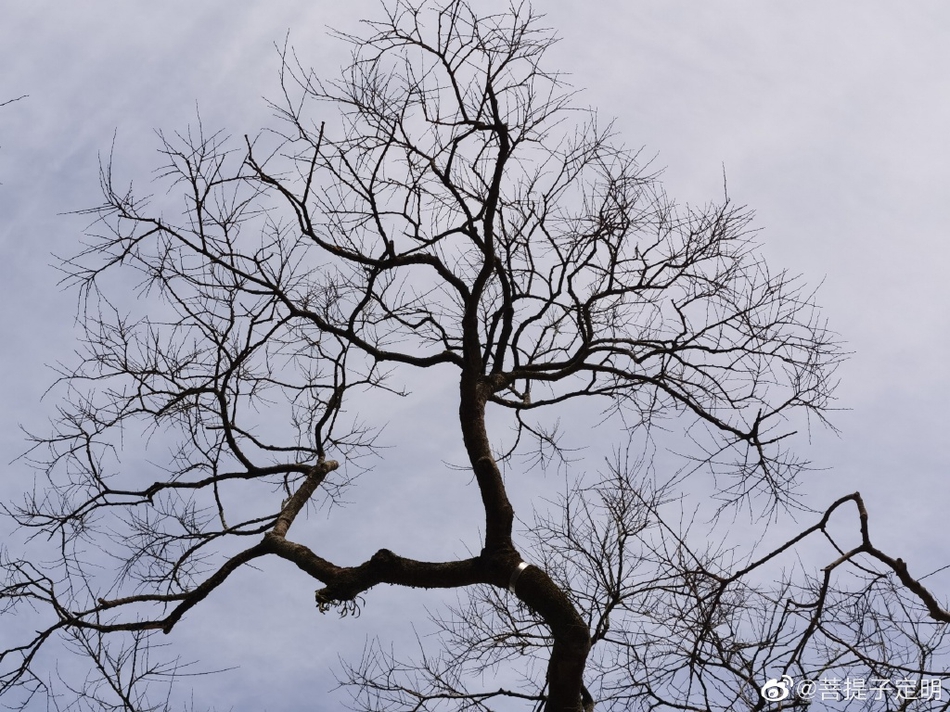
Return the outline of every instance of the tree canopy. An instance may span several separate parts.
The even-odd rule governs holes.
[[[63,636],[90,658],[104,683],[88,682],[82,699],[94,709],[147,709],[147,681],[170,671],[159,663],[134,667],[155,633],[182,626],[234,572],[264,557],[280,558],[317,580],[316,609],[347,614],[375,604],[378,584],[462,590],[459,606],[438,619],[445,651],[407,664],[377,645],[344,672],[362,709],[489,709],[518,702],[526,709],[762,709],[771,703],[760,690],[769,678],[816,679],[863,670],[885,680],[939,676],[944,628],[950,614],[902,562],[875,547],[860,494],[845,495],[794,538],[765,553],[736,553],[665,517],[663,507],[710,472],[720,510],[739,507],[768,518],[790,504],[806,461],[796,454],[796,432],[827,417],[842,351],[802,280],[769,268],[757,250],[749,211],[724,197],[703,207],[679,206],[664,193],[657,172],[585,108],[544,58],[553,37],[527,3],[490,16],[460,0],[437,4],[396,1],[362,35],[338,35],[353,46],[353,63],[338,78],[322,78],[284,49],[278,124],[257,135],[234,138],[201,126],[162,138],[161,192],[148,197],[114,178],[111,160],[101,167],[104,204],[87,212],[95,219],[84,249],[61,263],[79,298],[84,335],[76,362],[60,371],[64,395],[51,433],[35,436],[30,457],[42,474],[30,497],[7,510],[18,523],[58,542],[58,561],[51,564],[4,553],[3,610],[37,609],[45,621],[35,635],[0,654],[0,693],[17,705],[48,685],[33,663],[40,648]],[[401,373],[425,368],[454,394],[460,439],[484,515],[478,546],[464,559],[414,560],[389,549],[383,522],[377,552],[363,562],[333,561],[297,522],[314,502],[341,500],[364,466],[386,467],[380,432],[387,413],[365,405],[383,393],[413,397],[400,383]],[[572,403],[590,400],[624,437],[599,476],[580,473],[566,490],[552,483],[526,532],[518,532],[508,485],[534,462],[570,461],[549,412],[570,430]],[[831,516],[853,505],[860,539],[814,576],[760,578],[809,535],[828,536]],[[684,465],[669,476],[653,476],[649,452],[661,430],[677,434]],[[173,445],[160,465],[133,460],[142,435]],[[517,688],[484,683],[484,672],[510,665],[522,678]],[[937,708],[920,693],[903,707]],[[805,692],[796,689],[788,704],[806,704]]]

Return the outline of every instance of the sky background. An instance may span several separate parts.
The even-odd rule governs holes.
[[[844,493],[861,490],[870,509],[873,540],[919,575],[949,562],[946,504],[950,499],[947,403],[950,399],[947,263],[950,253],[950,6],[943,2],[891,2],[596,0],[585,5],[553,0],[535,4],[562,39],[546,59],[547,67],[568,72],[582,103],[613,119],[625,145],[655,157],[670,196],[698,205],[721,197],[724,169],[732,201],[754,208],[761,246],[772,266],[803,274],[817,292],[827,320],[853,354],[841,368],[835,423],[841,435],[817,429],[803,454],[823,469],[802,480],[807,503],[818,509]],[[9,0],[0,15],[0,102],[28,93],[29,97],[0,109],[0,453],[4,466],[0,497],[10,497],[33,482],[23,463],[10,463],[25,448],[19,425],[41,429],[56,402],[39,402],[53,375],[44,365],[68,358],[74,346],[75,295],[59,291],[50,253],[73,253],[89,218],[64,213],[99,204],[98,161],[114,143],[118,176],[144,185],[159,162],[154,129],[183,130],[199,108],[205,126],[249,135],[272,122],[264,98],[278,99],[278,45],[287,36],[303,62],[332,78],[348,57],[348,47],[326,35],[327,26],[355,32],[359,19],[379,16],[377,2],[166,0],[161,2]],[[406,637],[428,594],[386,594],[356,622],[315,613],[312,582],[280,565],[241,575],[169,638],[186,659],[199,658],[206,669],[239,665],[240,670],[196,681],[196,700],[223,709],[320,710],[339,652],[358,653],[369,633]],[[423,419],[425,398],[439,398],[428,381],[418,380],[419,403],[390,405],[393,423],[386,435],[404,446],[384,464],[391,471],[426,463],[392,490],[384,472],[370,476],[367,495],[354,492],[348,515],[358,521],[337,550],[363,556],[384,545],[406,555],[437,559],[432,546],[457,555],[477,541],[478,497],[464,480],[431,486],[456,444],[454,425]],[[404,549],[392,546],[394,526]]]

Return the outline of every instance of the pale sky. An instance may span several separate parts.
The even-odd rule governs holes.
[[[539,0],[536,5],[562,39],[547,58],[548,67],[569,73],[580,103],[597,108],[602,119],[612,119],[624,143],[666,167],[664,185],[672,198],[698,204],[721,198],[725,171],[730,198],[755,210],[760,241],[773,269],[787,268],[815,286],[830,326],[854,354],[841,369],[835,422],[841,436],[817,428],[799,452],[823,469],[802,479],[807,503],[818,510],[839,496],[859,489],[869,504],[873,540],[920,575],[950,562],[946,510],[950,487],[946,402],[950,401],[950,282],[945,278],[950,249],[950,6],[943,2],[720,0],[597,0],[586,4]],[[354,32],[359,19],[379,15],[376,1],[168,0],[161,2],[8,0],[0,24],[0,102],[28,93],[28,98],[0,109],[0,404],[0,453],[7,464],[25,449],[19,425],[41,430],[56,401],[39,401],[54,375],[44,365],[71,358],[75,296],[59,291],[50,253],[73,253],[89,218],[63,214],[99,204],[98,155],[108,155],[114,138],[117,173],[144,186],[159,163],[154,129],[183,129],[199,109],[205,125],[238,135],[255,133],[272,121],[264,98],[278,98],[278,52],[286,34],[302,60],[331,78],[348,58],[346,46],[326,35],[327,25]],[[239,670],[193,681],[197,701],[224,710],[337,710],[340,699],[326,698],[339,652],[357,656],[367,635],[405,637],[437,597],[417,592],[372,591],[359,621],[319,615],[312,604],[316,582],[271,562],[259,573],[247,571],[202,605],[168,639],[185,660],[199,659],[204,670],[240,666]],[[479,500],[464,476],[450,483],[441,460],[452,460],[456,430],[422,422],[418,409],[405,405],[386,432],[397,447],[367,480],[370,493],[353,490],[351,541],[327,544],[354,563],[383,545],[422,559],[464,553],[478,542]],[[29,487],[33,476],[19,462],[6,466],[0,485],[2,498]],[[385,471],[414,467],[424,463],[409,487],[389,491]],[[943,578],[942,598],[950,597],[950,579]],[[430,383],[413,382],[424,395]]]

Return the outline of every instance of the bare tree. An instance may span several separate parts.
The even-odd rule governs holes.
[[[779,668],[812,673],[815,665],[895,664],[860,618],[857,643],[837,633],[847,601],[832,601],[829,576],[855,561],[873,589],[893,581],[858,561],[873,558],[897,576],[891,600],[922,602],[939,621],[949,616],[902,564],[872,547],[859,495],[843,499],[858,504],[863,541],[825,569],[825,580],[768,593],[748,579],[799,540],[754,561],[692,547],[687,530],[670,526],[659,513],[675,482],[706,469],[715,473],[723,506],[753,504],[766,512],[794,501],[792,487],[804,464],[786,444],[807,417],[824,421],[841,352],[799,280],[769,270],[752,244],[748,212],[725,199],[702,209],[676,207],[651,171],[588,112],[578,110],[560,76],[544,68],[544,53],[553,40],[526,3],[500,15],[482,16],[461,0],[435,7],[398,1],[362,36],[339,35],[354,46],[353,62],[340,80],[322,80],[284,51],[282,126],[239,142],[201,128],[163,139],[163,182],[184,203],[180,218],[113,180],[111,161],[101,171],[104,199],[85,250],[62,265],[79,292],[84,336],[78,365],[63,367],[60,385],[67,390],[53,434],[36,438],[32,457],[47,478],[24,503],[8,510],[19,524],[58,541],[58,564],[47,566],[5,554],[4,610],[35,606],[54,618],[33,637],[4,651],[0,693],[30,695],[46,687],[35,656],[55,636],[67,636],[92,659],[105,685],[86,687],[90,706],[143,709],[140,684],[174,671],[142,657],[151,632],[168,632],[237,570],[263,557],[283,558],[320,582],[316,607],[350,613],[376,584],[468,590],[456,615],[441,621],[452,657],[426,658],[408,669],[378,649],[347,673],[366,708],[455,706],[482,709],[504,697],[553,712],[592,708],[763,708],[760,673]],[[461,440],[485,510],[480,553],[458,561],[417,561],[384,548],[355,566],[330,561],[290,531],[312,500],[337,497],[363,456],[374,452],[380,423],[355,421],[345,406],[393,386],[402,369],[429,369],[440,378],[454,373]],[[560,443],[541,415],[576,400],[596,398],[630,434],[648,433],[663,420],[684,425],[684,450],[693,464],[672,481],[657,483],[619,458],[600,484],[578,485],[563,498],[561,517],[546,513],[517,539],[503,468],[514,471],[517,454],[558,455]],[[123,436],[178,437],[164,469],[121,466]],[[523,689],[469,690],[464,674],[512,658],[525,662]],[[504,450],[488,434],[487,413],[515,426],[515,442]],[[121,561],[115,577],[104,581],[89,557],[89,543]],[[112,652],[107,641],[120,632],[135,635],[131,647]],[[850,651],[819,664],[814,647]],[[132,300],[121,276],[140,276]],[[824,532],[827,517],[805,533]]]

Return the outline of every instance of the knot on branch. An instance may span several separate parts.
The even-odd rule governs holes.
[[[336,470],[339,468],[339,462],[335,460],[326,460],[321,457],[311,469],[308,475],[311,477],[319,475],[324,475]]]
[[[480,470],[483,471],[494,472],[496,465],[495,460],[491,457],[486,455],[481,457],[476,461],[475,466],[476,471]]]
[[[358,595],[384,578],[383,573],[399,566],[401,559],[389,549],[380,549],[366,563],[352,569],[339,570],[330,584],[315,592],[317,607],[322,614],[333,608],[337,608],[342,618],[348,615],[358,616],[361,610],[362,601]]]
[[[393,551],[386,549],[380,549],[372,556],[369,562],[372,567],[372,565],[381,566],[390,566],[396,563],[400,559]]]
[[[490,374],[485,378],[485,382],[490,390],[490,393],[495,393],[507,387],[511,383],[511,379],[507,374],[499,373],[493,373],[495,374]]]

